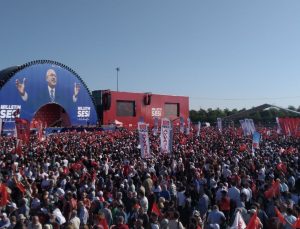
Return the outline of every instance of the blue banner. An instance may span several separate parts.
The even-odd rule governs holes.
[[[253,149],[258,149],[259,147],[260,140],[261,136],[260,133],[256,132],[254,132],[253,135],[253,141],[252,145]]]
[[[0,118],[4,121],[3,129],[10,129],[14,128],[15,124],[14,120],[15,116],[31,121],[40,108],[48,104],[56,104],[62,107],[69,118],[71,125],[75,126],[90,124],[95,125],[97,121],[97,114],[91,97],[86,87],[76,75],[67,69],[57,65],[47,63],[45,64],[36,64],[26,67],[15,74],[2,88],[0,92]],[[19,114],[15,115],[18,110]]]

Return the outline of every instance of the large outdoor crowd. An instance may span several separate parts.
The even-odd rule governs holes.
[[[241,215],[247,225],[256,213],[254,228],[293,228],[300,214],[299,195],[300,191],[299,154],[300,139],[296,137],[278,134],[275,130],[263,128],[259,130],[263,136],[258,149],[252,150],[252,137],[242,135],[238,128],[224,128],[221,132],[212,127],[202,128],[199,136],[193,131],[189,136],[175,131],[173,138],[172,150],[171,154],[160,154],[160,136],[150,134],[151,151],[152,158],[142,159],[137,132],[124,129],[114,131],[68,132],[49,135],[42,142],[32,135],[29,145],[24,145],[21,151],[16,150],[16,138],[7,136],[0,138],[0,175],[1,183],[0,198],[1,207],[0,228],[37,228],[53,229],[62,228],[74,229],[85,228],[106,229],[110,228],[119,229],[133,228],[140,229],[179,229],[228,228],[232,226],[237,214]]]

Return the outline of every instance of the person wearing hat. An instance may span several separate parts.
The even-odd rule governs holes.
[[[9,217],[14,216],[16,216],[17,218],[18,214],[18,208],[16,204],[17,203],[12,202],[12,203],[8,205],[9,209],[8,217],[9,215]]]
[[[6,213],[2,213],[2,214],[0,213],[1,214],[0,217],[1,218],[0,221],[0,227],[1,229],[8,228],[11,224],[10,219],[8,218]]]

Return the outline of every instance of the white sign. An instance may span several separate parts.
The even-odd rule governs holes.
[[[162,115],[162,108],[153,108],[152,107],[151,112],[152,117],[161,117]]]
[[[77,112],[77,118],[80,120],[87,120],[90,116],[90,112],[91,108],[89,107],[78,107]]]
[[[0,108],[0,118],[3,119],[4,122],[9,122],[14,120],[11,120],[15,118],[14,112],[15,113],[17,109],[21,110],[21,105],[1,105]],[[19,117],[19,114],[16,116]]]

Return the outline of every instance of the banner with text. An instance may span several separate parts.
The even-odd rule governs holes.
[[[138,122],[138,124],[139,140],[141,151],[141,157],[144,158],[150,158],[151,156],[150,149],[150,145],[148,131],[148,125],[146,123],[142,122]]]
[[[170,154],[171,152],[172,141],[171,140],[171,130],[172,132],[171,121],[169,119],[165,118],[163,118],[161,122],[161,142],[160,146],[161,150],[161,153],[166,154]]]
[[[199,120],[198,124],[197,133],[197,137],[201,136],[200,135],[201,127],[201,122]]]

